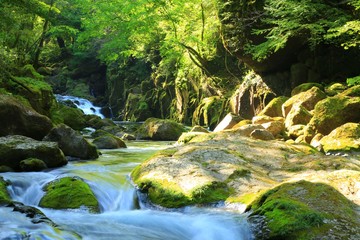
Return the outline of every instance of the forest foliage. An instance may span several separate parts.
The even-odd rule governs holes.
[[[239,62],[228,63],[232,53],[241,47],[254,59],[260,61],[265,59],[286,46],[291,39],[300,39],[301,43],[312,48],[324,43],[343,47],[345,49],[360,47],[360,0],[335,1],[331,0],[192,0],[67,0],[0,0],[0,67],[6,71],[11,72],[26,65],[31,64],[37,69],[42,66],[50,67],[66,65],[64,62],[84,56],[94,56],[108,66],[116,66],[120,72],[135,59],[144,62],[150,69],[152,79],[157,87],[150,95],[155,96],[160,104],[165,95],[171,95],[173,107],[180,102],[187,102],[188,106],[199,104],[202,98],[213,95],[223,96],[241,81],[241,70],[235,74],[233,69],[239,66]],[[234,31],[232,46],[226,46],[224,35]],[[349,81],[356,84],[357,78]],[[188,108],[182,104],[181,108]]]

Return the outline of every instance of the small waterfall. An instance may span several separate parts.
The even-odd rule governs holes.
[[[105,115],[101,114],[101,108],[93,105],[89,100],[77,97],[71,96],[65,96],[56,94],[55,96],[58,102],[63,102],[70,101],[73,103],[86,114],[90,115],[91,114],[97,115],[98,116],[102,118],[104,118],[104,116]]]

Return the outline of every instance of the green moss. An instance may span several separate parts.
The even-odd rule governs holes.
[[[34,69],[33,65],[29,64],[28,64],[24,66],[22,70],[23,71],[23,75],[43,81],[44,80],[44,76],[40,74]]]
[[[7,186],[10,184],[7,182],[0,176],[0,205],[10,203],[11,201],[10,195],[9,194],[7,190]]]
[[[142,182],[139,186],[141,190],[147,192],[150,200],[152,203],[168,208],[177,208],[192,204],[194,202],[187,196],[186,196],[176,184],[164,180],[160,182],[148,181]]]
[[[267,222],[267,226],[270,231],[269,239],[320,239],[330,233],[332,228],[337,227],[340,222],[345,220],[347,226],[356,228],[357,224],[355,209],[353,204],[333,188],[327,185],[319,183],[314,183],[303,181],[292,183],[286,183],[268,191],[251,204],[251,208],[253,211],[252,215],[262,215],[266,217]],[[345,234],[352,234],[350,231]]]
[[[226,183],[220,182],[213,182],[209,184],[196,189],[191,193],[191,199],[193,203],[201,204],[204,203],[210,203],[220,201],[222,201],[228,198],[230,194],[230,191]]]
[[[94,194],[88,185],[82,179],[75,177],[65,177],[60,179],[55,180],[49,183],[44,187],[45,195],[41,200],[39,205],[42,207],[58,209],[77,209],[84,206],[88,208],[90,212],[99,212],[99,204]]]
[[[58,124],[63,123],[69,126],[75,130],[81,130],[86,127],[86,121],[84,115],[84,114],[80,109],[74,108],[69,107],[61,104],[56,108],[53,108],[51,112],[51,119],[53,123]]]

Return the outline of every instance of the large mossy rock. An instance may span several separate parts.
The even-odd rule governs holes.
[[[22,135],[30,137],[36,139],[40,140],[51,130],[53,126],[51,120],[45,116],[40,114],[34,110],[30,107],[25,105],[14,97],[8,95],[0,94],[0,136],[13,135]]]
[[[110,134],[105,134],[94,139],[93,142],[93,143],[97,148],[102,149],[110,149],[125,148],[127,147],[124,141],[118,137],[115,136]]]
[[[208,203],[223,200],[248,204],[264,191],[275,186],[284,181],[294,179],[311,179],[311,181],[333,179],[329,174],[336,176],[341,176],[340,172],[345,170],[344,174],[350,179],[342,179],[343,186],[334,184],[334,186],[345,195],[349,196],[353,194],[359,194],[360,189],[348,191],[359,178],[360,162],[356,159],[349,159],[338,156],[326,156],[310,146],[305,144],[292,144],[281,141],[267,141],[257,140],[243,136],[251,133],[254,129],[250,131],[239,128],[215,133],[210,133],[193,136],[187,144],[182,145],[163,150],[134,169],[131,176],[135,184],[139,187],[140,191],[147,193],[151,202],[166,207],[179,207],[191,204]],[[360,198],[355,201],[360,202]]]
[[[322,145],[324,151],[327,152],[335,152],[356,151],[360,151],[360,124],[356,123],[347,123],[333,130],[329,135],[325,136],[320,140],[320,144]]]
[[[36,158],[41,160],[50,168],[63,166],[68,163],[62,151],[58,147],[57,143],[52,142],[48,142],[38,141],[24,136],[12,135],[14,136],[0,137],[0,165],[8,166],[15,170],[21,170],[20,163],[22,161],[29,158]]]
[[[84,207],[88,209],[90,212],[97,213],[100,211],[98,201],[95,196],[88,184],[81,179],[77,177],[66,177],[59,179],[57,179],[47,184],[44,188],[45,194],[40,201],[39,206],[47,208],[60,209],[79,209]]]
[[[65,155],[82,159],[95,159],[99,157],[96,146],[90,143],[79,133],[64,124],[60,124],[51,130],[49,134],[42,139],[45,141],[58,142],[59,148],[63,151]]]
[[[32,108],[39,113],[50,117],[50,112],[52,108],[56,105],[56,100],[53,94],[52,89],[49,84],[44,81],[42,76],[35,71],[31,65],[26,65],[24,71],[25,77],[11,77],[7,83],[5,84],[8,91],[12,92],[12,93],[23,97],[27,99],[31,105]]]
[[[292,183],[285,183],[277,187],[266,192],[251,205],[252,212],[251,215],[260,215],[265,216],[265,226],[261,231],[262,239],[282,239],[286,240],[309,239],[356,239],[360,238],[360,219],[356,210],[356,206],[339,192],[331,186],[321,183],[313,183],[306,181],[299,181]]]
[[[81,130],[87,126],[86,122],[85,115],[80,109],[67,106],[63,104],[58,104],[58,107],[53,109],[52,112],[51,118],[52,120],[55,124],[59,124],[63,123],[69,126],[75,130]]]
[[[0,206],[6,204],[10,203],[11,201],[10,195],[9,194],[7,190],[8,182],[7,182],[3,179],[4,178],[0,176]]]
[[[125,114],[124,119],[128,121],[144,121],[148,118],[152,116],[152,113],[151,113],[149,104],[144,95],[140,94],[130,93],[127,98],[125,106]]]
[[[306,141],[310,142],[313,137],[318,133],[320,133],[324,135],[328,135],[331,131],[340,126],[346,123],[351,122],[360,122],[360,97],[354,97],[344,96],[340,94],[336,96],[327,98],[319,102],[315,107],[313,114],[313,116],[305,130]]]
[[[137,133],[137,138],[142,139],[147,139],[165,141],[169,140],[170,141],[174,141],[178,139],[181,135],[182,133],[186,131],[185,127],[181,124],[174,122],[176,121],[162,119],[152,118],[148,118],[138,130]]]

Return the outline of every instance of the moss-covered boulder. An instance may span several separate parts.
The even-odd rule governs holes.
[[[6,204],[10,203],[11,201],[10,195],[9,194],[7,190],[7,187],[9,183],[4,180],[3,177],[0,176],[0,206]]]
[[[125,148],[127,147],[124,141],[118,137],[115,136],[110,134],[106,134],[102,136],[100,136],[98,137],[93,140],[93,143],[97,148],[102,149],[110,149]]]
[[[33,69],[31,65],[27,65],[29,71],[31,71],[35,74],[31,74],[25,77],[11,77],[5,84],[7,89],[14,94],[21,96],[27,99],[31,105],[32,108],[39,113],[46,116],[50,117],[50,112],[53,107],[56,106],[56,100],[53,94],[52,89],[49,84],[44,81],[41,77],[37,77],[33,75],[39,74]]]
[[[262,239],[282,239],[286,240],[307,239],[356,239],[360,237],[360,220],[355,208],[356,206],[331,186],[321,183],[313,183],[306,181],[300,181],[292,183],[285,183],[277,187],[266,192],[251,205],[252,211],[251,216],[261,215],[265,217],[265,225],[261,230]]]
[[[0,165],[8,166],[15,170],[21,171],[20,162],[26,159],[31,158],[36,158],[41,160],[50,168],[63,166],[68,163],[63,153],[59,148],[57,143],[52,142],[48,142],[38,141],[24,136],[12,135],[14,136],[0,137]]]
[[[55,124],[59,124],[63,123],[69,126],[75,130],[81,130],[87,126],[86,122],[85,115],[80,109],[67,106],[63,104],[58,104],[58,107],[53,109],[51,114],[51,118],[52,120]]]
[[[329,134],[325,136],[320,140],[320,144],[321,144],[324,151],[327,152],[335,152],[356,151],[360,151],[360,124],[358,123],[347,123],[335,129]]]
[[[335,95],[337,96],[327,98],[321,101],[316,105],[311,119],[305,130],[306,141],[309,143],[315,134],[320,133],[324,135],[328,135],[331,131],[340,126],[348,122],[360,122],[360,97],[356,97],[342,96],[341,94]]]
[[[260,116],[265,115],[271,117],[279,117],[283,116],[282,113],[282,106],[289,98],[287,97],[281,96],[271,100],[266,106],[257,116]]]
[[[298,93],[300,94],[295,95],[286,101],[282,106],[282,113],[284,117],[286,117],[294,105],[301,106],[305,108],[305,109],[309,111],[313,110],[316,104],[321,100],[327,97],[325,93],[317,87],[313,87],[309,90],[304,92]]]
[[[308,124],[312,116],[311,114],[307,109],[300,105],[293,105],[290,111],[287,115],[284,122],[285,126],[287,129],[291,127],[292,126],[300,124],[304,125]]]
[[[41,160],[36,158],[27,158],[29,159],[22,160],[20,163],[20,167],[22,171],[30,172],[31,171],[39,171],[43,170],[47,168],[47,166],[44,161]]]
[[[96,146],[87,141],[81,134],[64,124],[60,124],[51,130],[48,135],[44,137],[44,141],[56,142],[59,146],[59,148],[63,151],[65,155],[82,159],[95,159],[99,156],[97,151]]]
[[[322,85],[318,83],[304,83],[302,84],[301,84],[292,89],[291,94],[291,96],[294,96],[302,92],[305,92],[309,90],[314,87],[316,87],[323,91],[324,89]]]
[[[39,206],[47,208],[60,209],[77,209],[85,207],[91,212],[98,213],[100,210],[98,201],[95,196],[88,184],[84,182],[81,178],[75,177],[65,177],[63,178],[57,179],[47,184],[43,189],[45,192],[45,194],[40,201]]]
[[[182,133],[187,131],[183,125],[171,120],[152,118],[148,118],[138,130],[137,133],[137,138],[140,139],[163,140],[176,140],[180,137]]]
[[[9,95],[1,94],[0,95],[0,136],[13,135],[22,135],[30,137],[36,139],[40,140],[50,131],[53,126],[51,120],[45,116],[40,114],[30,107],[25,105],[17,99]]]

